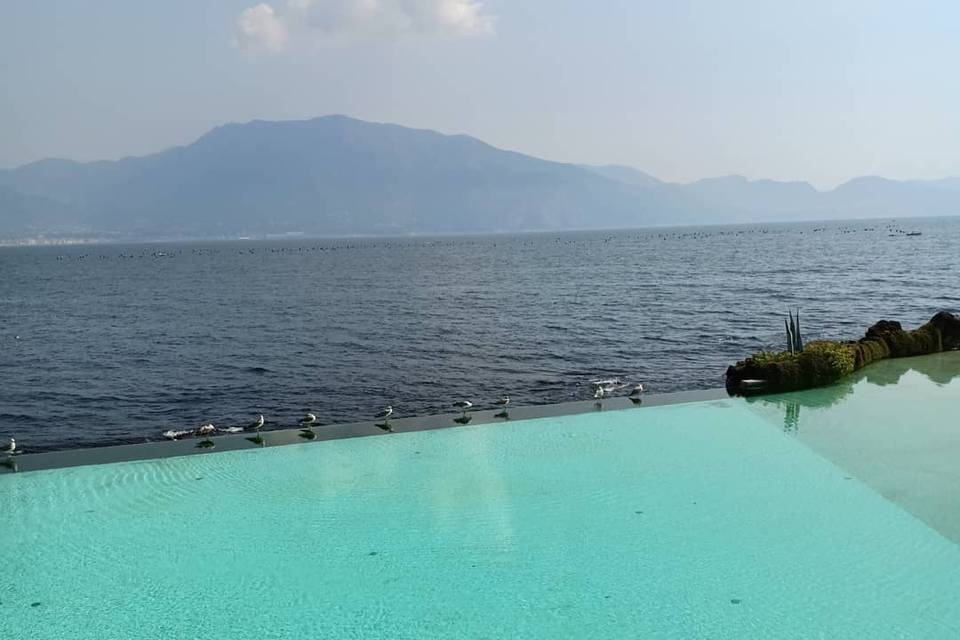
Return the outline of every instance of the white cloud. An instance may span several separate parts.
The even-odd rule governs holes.
[[[240,49],[256,51],[280,52],[286,47],[288,39],[288,32],[284,19],[277,14],[272,6],[266,3],[262,3],[246,9],[238,16],[236,23],[235,43]]]
[[[276,52],[284,50],[291,41],[299,40],[326,43],[337,43],[369,38],[392,38],[417,35],[428,36],[466,37],[492,34],[495,19],[486,9],[483,0],[288,0],[282,5],[259,4],[244,10],[237,18],[235,43],[242,49],[257,51]]]

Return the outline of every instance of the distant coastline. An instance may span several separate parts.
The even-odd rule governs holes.
[[[661,230],[703,228],[707,229],[769,227],[773,228],[815,224],[832,225],[851,225],[850,232],[860,223],[896,223],[912,229],[918,223],[928,220],[959,218],[960,214],[935,216],[915,216],[898,221],[894,218],[880,217],[833,219],[805,219],[764,222],[734,222],[667,224],[654,224],[642,226],[610,228],[531,229],[452,232],[436,232],[313,234],[302,231],[256,235],[248,234],[179,236],[145,236],[90,233],[58,236],[43,234],[31,236],[0,236],[0,248],[31,247],[122,245],[239,242],[262,242],[294,240],[314,241],[355,239],[428,238],[541,234],[611,233],[650,232]]]

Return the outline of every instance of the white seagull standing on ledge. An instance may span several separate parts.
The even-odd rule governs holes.
[[[314,424],[317,419],[315,415],[311,413],[307,413],[300,421],[299,424],[303,426],[309,426]]]
[[[392,406],[387,405],[383,410],[376,414],[375,419],[382,419],[382,423],[377,423],[376,426],[382,430],[390,432],[392,431],[389,422],[390,417],[394,411]]]
[[[15,439],[11,437],[8,445],[2,452],[7,455],[10,456],[16,455],[18,452],[16,447],[16,443]]]
[[[644,386],[642,383],[638,383],[631,391],[629,395],[631,397],[635,397],[641,395],[644,391]]]

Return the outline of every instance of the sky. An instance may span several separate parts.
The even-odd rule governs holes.
[[[960,176],[960,7],[956,1],[764,0],[604,0],[272,0],[163,0],[155,3],[124,0],[4,0],[0,8],[0,167],[10,167],[47,157],[93,160],[145,154],[192,141],[217,124],[255,119],[300,119],[336,113],[365,119],[472,135],[499,147],[563,162],[630,165],[672,182],[739,173],[753,179],[806,180],[823,189],[864,174],[906,179]]]

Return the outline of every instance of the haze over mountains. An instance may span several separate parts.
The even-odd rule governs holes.
[[[857,178],[824,193],[803,182],[751,181],[739,176],[708,179],[688,184],[669,184],[630,167],[562,164],[502,150],[470,137],[361,121],[342,116],[327,116],[305,121],[255,122],[219,126],[191,144],[147,156],[87,163],[47,159],[0,173],[0,237],[73,236],[123,239],[232,237],[295,233],[312,235],[391,234],[619,228],[672,224],[698,224],[844,218],[960,215],[960,179],[898,181],[875,177]]]

